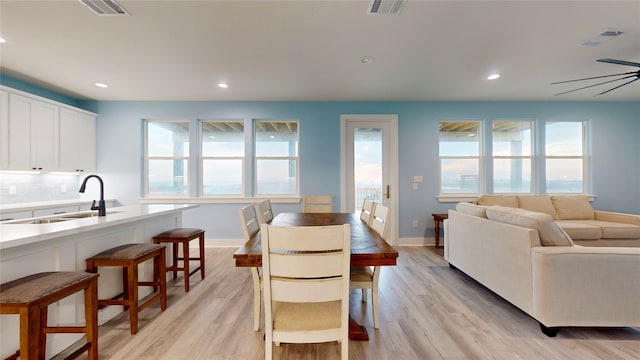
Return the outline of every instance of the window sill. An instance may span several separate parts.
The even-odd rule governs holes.
[[[138,201],[141,204],[224,204],[247,203],[252,203],[261,201],[268,198],[273,203],[298,203],[302,200],[300,196],[278,197],[268,197],[199,197],[198,198],[192,197],[153,197],[139,198]]]

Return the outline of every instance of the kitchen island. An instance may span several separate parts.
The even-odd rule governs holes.
[[[133,205],[129,206],[107,208],[107,216],[99,217],[90,212],[74,213],[0,223],[0,282],[3,283],[35,273],[47,271],[85,271],[85,259],[110,248],[127,243],[151,243],[153,235],[182,226],[182,211],[197,207],[197,205]],[[49,308],[49,323],[70,324],[84,322],[83,301],[81,294],[64,299]],[[19,324],[17,315],[3,315],[0,324],[0,358],[5,358],[19,348]],[[109,298],[122,292],[122,275],[120,270],[115,268],[101,268],[99,274],[99,298]],[[75,334],[49,334],[47,340],[47,358],[59,352],[80,339],[81,335]],[[111,306],[99,311],[99,325],[123,311],[122,306]],[[150,278],[152,273],[152,263],[140,265],[140,276]],[[140,298],[150,293],[150,289],[140,288]]]

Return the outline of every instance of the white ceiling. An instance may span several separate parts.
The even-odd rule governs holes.
[[[552,94],[593,83],[585,82],[550,86],[555,81],[634,71],[638,68],[596,62],[600,57],[640,62],[640,1],[429,1],[409,0],[400,15],[367,15],[369,1],[118,1],[132,16],[116,17],[99,17],[77,0],[55,1],[14,1],[0,0],[0,34],[8,41],[0,46],[0,69],[4,74],[78,98],[102,100],[270,100],[310,101],[449,100],[640,100],[640,80],[602,96],[593,96],[623,81],[559,96]],[[586,41],[611,28],[625,33],[596,47],[580,46]],[[495,71],[503,74],[499,80],[489,81],[485,76]],[[373,64],[361,64],[362,56],[375,57]],[[227,81],[230,87],[224,91],[215,85],[220,81]],[[95,88],[95,82],[108,83],[108,89]]]

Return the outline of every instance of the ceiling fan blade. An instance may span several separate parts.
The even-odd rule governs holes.
[[[600,76],[585,78],[571,80],[556,82],[551,83],[551,85],[565,83],[579,81],[596,79],[601,78],[616,76],[625,75],[634,74],[638,73],[635,71],[631,71],[633,72],[628,72],[616,74]]]
[[[638,80],[640,79],[640,77],[636,77],[636,78],[632,80],[617,86],[606,91],[600,93],[597,95],[602,95],[607,93],[611,91],[621,87]]]
[[[555,94],[553,95],[556,96],[566,94],[572,92],[589,88],[596,86],[605,84],[634,77],[638,77],[635,75],[630,75],[625,77],[624,77],[599,83],[571,90]]]
[[[640,63],[627,61],[611,59],[607,58],[602,58],[604,59],[599,59],[596,61],[600,62],[616,64],[621,65],[631,66],[636,67],[640,67]]]

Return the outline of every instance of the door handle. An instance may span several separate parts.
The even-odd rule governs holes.
[[[390,185],[386,185],[386,193],[384,195],[386,198],[387,199],[391,198],[390,197]]]

